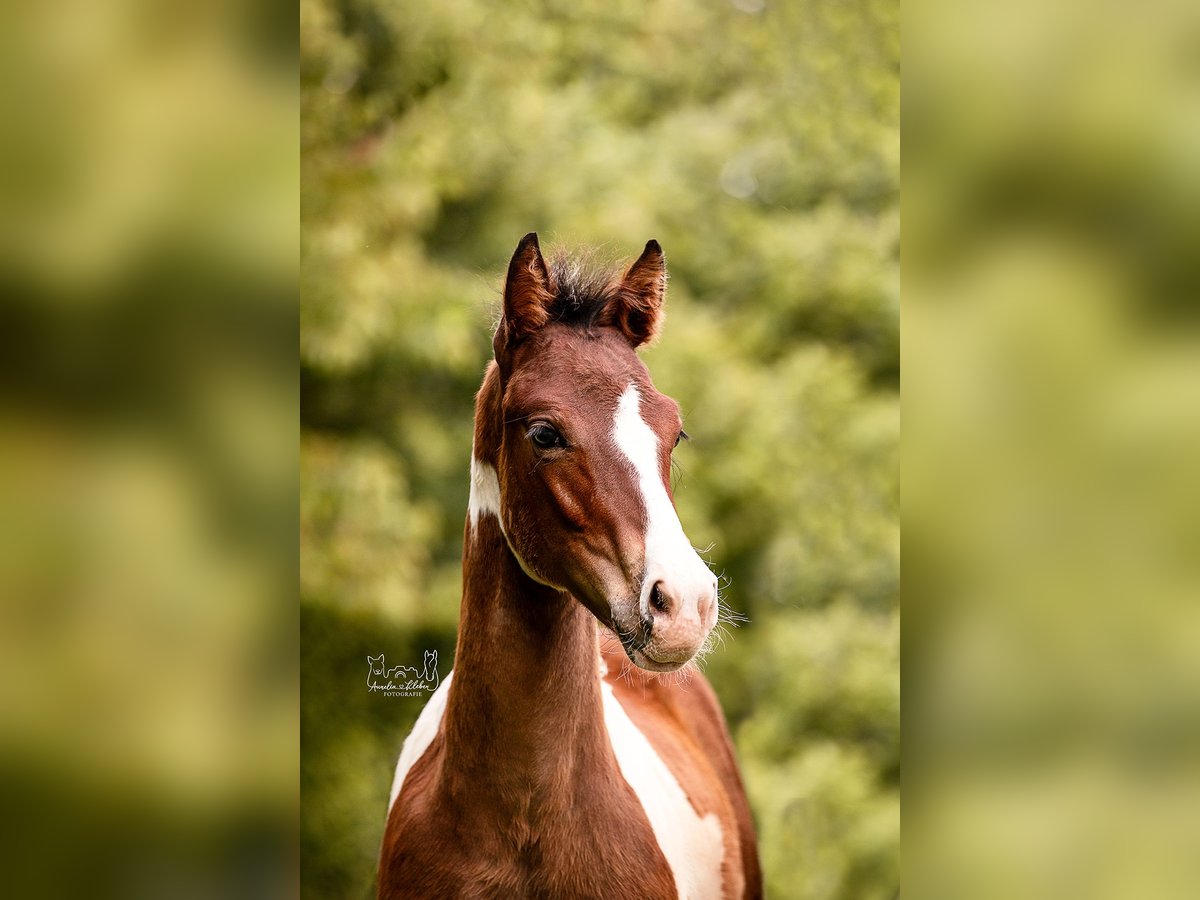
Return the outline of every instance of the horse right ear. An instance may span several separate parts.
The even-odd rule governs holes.
[[[643,253],[625,274],[618,286],[616,302],[614,308],[616,324],[634,348],[650,343],[658,336],[664,317],[663,309],[667,279],[665,259],[661,246],[656,240],[649,240],[645,246]]]
[[[498,358],[503,347],[519,341],[545,325],[550,315],[549,309],[555,295],[549,272],[540,250],[537,234],[532,231],[520,241],[510,262],[505,284],[503,318],[497,331],[494,343]]]

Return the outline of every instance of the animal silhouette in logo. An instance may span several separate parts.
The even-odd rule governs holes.
[[[367,681],[368,687],[372,687],[380,677],[386,681],[384,654],[375,657],[368,656],[367,659],[369,668]]]
[[[368,656],[368,686],[370,690],[411,690],[434,691],[439,685],[440,681],[437,669],[437,651],[424,651],[423,668],[400,665],[388,668],[383,654],[376,657]]]

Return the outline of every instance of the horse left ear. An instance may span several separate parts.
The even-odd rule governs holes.
[[[549,310],[554,298],[554,288],[548,268],[541,253],[537,233],[531,232],[520,241],[510,262],[505,283],[502,318],[493,337],[493,347],[495,358],[502,372],[506,370],[508,357],[512,348],[526,337],[545,325],[549,318]]]
[[[641,255],[624,275],[618,287],[616,298],[615,322],[634,348],[652,342],[658,335],[665,316],[663,310],[667,278],[664,253],[658,242],[652,239],[648,241]]]
[[[521,240],[510,262],[506,280],[504,296],[504,326],[509,340],[517,341],[542,327],[549,320],[549,308],[554,299],[554,291],[548,268],[541,253],[537,233],[531,232]]]

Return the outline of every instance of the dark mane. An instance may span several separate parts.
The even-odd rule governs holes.
[[[598,265],[594,254],[556,252],[547,263],[541,252],[536,233],[531,232],[522,239],[510,261],[504,284],[503,305],[493,341],[497,354],[502,354],[505,345],[518,342],[548,324],[557,323],[583,331],[590,337],[598,337],[609,329],[616,329],[635,348],[650,344],[657,337],[663,318],[662,310],[667,280],[664,255],[658,241],[650,240],[637,260],[627,268],[609,264],[606,258]]]
[[[604,315],[616,297],[620,282],[620,271],[609,265],[604,265],[560,252],[555,254],[549,264],[550,278],[556,295],[549,309],[550,321],[590,328],[612,320]]]

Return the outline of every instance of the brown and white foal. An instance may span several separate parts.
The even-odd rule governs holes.
[[[477,397],[456,666],[424,708],[399,757],[381,856],[378,885],[380,898],[705,898],[762,896],[761,878],[751,817],[721,711],[709,685],[697,671],[662,678],[690,662],[717,619],[716,579],[687,541],[673,506],[669,477],[671,452],[682,434],[678,404],[657,391],[635,349],[653,338],[661,322],[666,276],[662,250],[653,240],[624,276],[605,280],[580,275],[566,263],[547,268],[534,233],[523,238],[510,264],[492,362]]]

